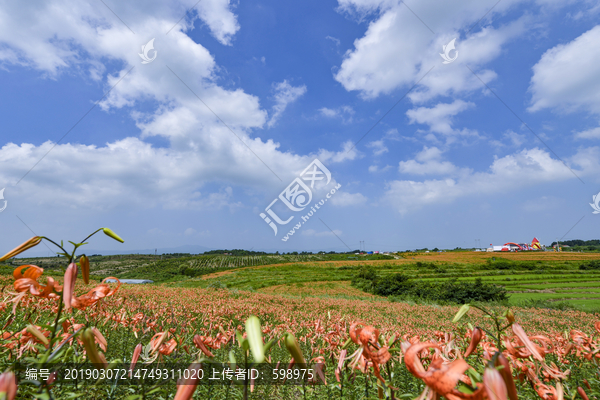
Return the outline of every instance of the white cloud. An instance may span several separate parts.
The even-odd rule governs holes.
[[[339,39],[328,35],[327,37],[326,35],[326,39],[333,41],[336,45],[337,46],[339,46],[341,42],[340,41]]]
[[[184,232],[184,235],[189,236],[190,236],[196,233],[197,231],[193,228],[189,227],[191,228],[187,228]]]
[[[460,100],[456,100],[452,103],[440,103],[431,108],[424,107],[408,110],[406,114],[409,118],[411,124],[417,123],[429,125],[431,132],[438,133],[445,135],[465,134],[469,134],[469,131],[465,130],[459,131],[452,128],[452,117],[459,113],[475,106],[475,103],[467,102]]]
[[[388,165],[384,166],[386,167],[380,168],[379,166],[375,165],[372,165],[368,167],[368,171],[371,173],[380,172],[384,172],[392,168],[392,166]]]
[[[402,161],[399,164],[399,171],[402,173],[418,175],[450,175],[459,172],[459,168],[454,165],[450,162],[441,160],[442,156],[442,151],[436,147],[427,147],[425,146],[422,151],[417,154],[414,160]],[[467,170],[463,170],[465,173]]]
[[[532,94],[531,105],[528,110],[533,112],[546,108],[557,109],[564,112],[571,112],[577,110],[582,110],[600,115],[600,52],[597,44],[600,43],[600,24],[566,44],[558,45],[544,53],[539,61],[533,68],[533,74],[529,88]]]
[[[336,195],[331,197],[331,201],[333,205],[338,206],[348,206],[361,205],[367,202],[367,198],[360,193],[351,194],[347,192],[339,191],[334,194]]]
[[[277,121],[290,103],[295,102],[300,97],[306,93],[307,89],[305,85],[295,87],[289,84],[287,80],[274,84],[275,96],[275,104],[271,118],[268,123],[268,127],[272,127]]]
[[[486,83],[495,78],[496,73],[481,67],[500,55],[504,45],[527,29],[529,17],[523,17],[497,29],[485,25],[464,39],[460,39],[460,31],[476,22],[488,11],[489,5],[478,1],[451,0],[442,2],[427,0],[411,4],[411,8],[427,25],[444,34],[435,36],[399,1],[339,0],[340,8],[344,11],[362,17],[368,13],[377,13],[378,17],[370,24],[364,36],[354,41],[354,48],[348,51],[335,77],[348,91],[357,90],[364,98],[371,98],[391,92],[402,86],[411,86],[431,68],[437,66],[408,97],[414,102],[422,102],[439,95],[481,90],[482,84],[464,65],[469,65]],[[458,59],[451,64],[440,66],[442,61],[439,55],[443,45],[457,37]],[[488,17],[504,12],[513,4],[521,0],[507,0],[497,5]]]
[[[148,2],[135,7],[128,3],[111,2],[111,7],[133,30],[135,35],[100,2],[74,4],[65,0],[53,0],[45,2],[9,2],[0,9],[0,62],[32,68],[53,79],[62,79],[62,74],[79,73],[91,79],[104,81],[105,90],[115,86],[99,105],[106,112],[119,108],[127,108],[139,129],[139,137],[125,137],[103,145],[58,144],[12,192],[26,203],[65,205],[72,207],[109,209],[121,206],[179,208],[228,207],[233,210],[241,205],[232,201],[226,190],[209,193],[200,190],[208,181],[250,187],[279,187],[308,165],[314,156],[302,156],[280,151],[278,143],[251,136],[254,130],[264,128],[268,114],[261,106],[258,98],[239,89],[226,89],[218,85],[220,69],[208,50],[184,33],[193,28],[194,12],[165,35],[195,2]],[[0,150],[0,181],[14,184],[55,145],[51,141],[39,145],[6,143]],[[227,45],[239,27],[227,0],[213,0],[198,5],[198,14],[218,40]],[[291,101],[306,91],[305,86],[293,87],[284,81],[276,85],[274,121]],[[143,65],[139,56],[140,47],[153,38],[157,57],[152,63]],[[356,151],[334,153],[322,150],[333,162],[355,158]],[[168,147],[155,148],[144,139],[157,135],[168,140]],[[264,165],[277,172],[281,181]],[[36,197],[25,196],[35,192]]]
[[[355,112],[353,108],[349,106],[344,105],[334,109],[329,108],[325,107],[318,109],[322,116],[329,118],[340,118],[343,123],[353,123],[353,116]]]
[[[600,139],[600,127],[596,127],[591,129],[575,133],[575,138],[580,139]]]
[[[214,37],[221,43],[225,45],[231,45],[232,38],[240,28],[236,15],[232,12],[232,8],[230,4],[230,0],[203,0],[198,3],[196,8],[202,21],[206,23]]]
[[[367,146],[368,147],[373,149],[373,154],[376,156],[383,154],[389,151],[387,147],[384,145],[384,141],[380,139],[381,140],[373,141],[368,143]]]
[[[519,147],[526,142],[526,135],[520,134],[510,130],[503,134],[502,140],[492,140],[491,142],[494,146],[499,147],[506,147],[510,146],[515,147]]]
[[[560,161],[552,158],[546,151],[536,148],[495,159],[488,171],[463,173],[454,179],[449,178],[420,181],[398,180],[389,183],[384,198],[396,209],[402,214],[426,206],[453,202],[460,197],[501,193],[505,195],[521,188],[548,182],[557,182],[569,179],[576,179],[572,172]],[[579,166],[575,171],[579,177],[594,173],[600,166],[600,148],[595,147],[581,150],[569,160],[571,164]]]
[[[347,160],[352,160],[356,159],[359,155],[358,151],[352,141],[348,140],[342,144],[342,149],[338,152],[334,152],[323,149],[319,150],[318,157],[323,163],[330,162],[341,162]]]
[[[381,139],[370,142],[367,145],[367,147],[372,148],[374,156],[377,156],[385,153],[389,151],[389,150],[385,143],[389,141],[399,141],[400,139],[397,129],[389,129],[381,138]]]

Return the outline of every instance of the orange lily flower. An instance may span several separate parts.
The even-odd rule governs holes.
[[[197,335],[195,335],[193,339],[193,343],[209,358],[213,358],[214,356],[208,349],[205,345],[203,340],[203,336]]]
[[[88,293],[81,296],[77,297],[73,295],[71,302],[71,306],[78,309],[84,309],[93,305],[103,298],[111,296],[120,288],[121,284],[120,279],[113,277],[107,277],[97,286]],[[109,279],[115,279],[118,283],[117,287],[111,290],[108,284],[104,282]]]
[[[362,322],[356,322],[351,325],[349,334],[353,342],[360,345],[362,347],[354,354],[357,354],[354,363],[355,364],[360,360],[361,356],[367,361],[371,361],[374,371],[376,377],[385,384],[385,380],[381,377],[379,365],[381,364],[385,364],[391,357],[387,347],[378,347],[379,330],[378,330],[372,326],[367,326]],[[376,351],[371,350],[372,346]],[[362,328],[358,327],[362,325]],[[366,369],[367,364],[365,364]]]
[[[165,332],[161,332],[154,335],[150,342],[151,348],[152,348],[151,353],[152,355],[157,349],[159,353],[165,355],[170,355],[174,350],[177,345],[176,339],[171,339],[165,343],[165,341],[169,334],[167,330]]]

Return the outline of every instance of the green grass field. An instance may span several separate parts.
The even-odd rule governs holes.
[[[600,312],[600,270],[581,270],[579,265],[600,259],[599,254],[565,253],[559,254],[553,253],[487,254],[467,252],[449,252],[445,253],[401,253],[395,256],[361,258],[357,260],[349,259],[349,255],[294,255],[232,256],[210,255],[156,258],[152,256],[124,256],[92,257],[92,273],[97,279],[109,276],[150,279],[169,286],[184,287],[212,287],[236,290],[268,292],[291,296],[350,297],[369,299],[373,296],[351,287],[350,282],[360,268],[367,265],[373,267],[379,276],[398,273],[406,274],[413,279],[435,282],[440,282],[451,279],[470,281],[480,278],[485,282],[503,286],[510,293],[510,303],[514,305],[539,304],[546,306],[566,304],[581,310]],[[53,266],[54,258],[42,259],[23,259],[18,262],[37,264],[47,269],[47,273],[61,275],[61,270]],[[8,273],[13,267],[5,266],[1,272]]]

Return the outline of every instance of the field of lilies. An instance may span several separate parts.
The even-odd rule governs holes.
[[[0,399],[70,399],[84,396],[88,399],[331,399],[488,399],[600,399],[600,315],[578,311],[560,311],[475,304],[445,307],[391,302],[375,297],[353,298],[299,297],[239,290],[161,285],[122,285],[116,277],[113,283],[91,279],[89,258],[77,255],[80,247],[95,233],[101,232],[119,241],[123,240],[108,228],[101,228],[80,243],[73,243],[73,252],[44,237],[35,237],[0,258],[2,262],[46,240],[60,248],[64,263],[64,274],[48,276],[41,267],[27,263],[14,268],[10,276],[1,276],[2,296],[0,302]],[[139,376],[149,370],[153,375]]]

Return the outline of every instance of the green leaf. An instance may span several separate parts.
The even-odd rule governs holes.
[[[459,381],[459,385],[458,390],[459,391],[466,394],[470,394],[474,393],[474,390],[469,386]]]
[[[246,329],[247,337],[252,354],[255,362],[260,363],[264,362],[264,351],[260,321],[257,316],[250,316],[246,321]]]
[[[264,353],[266,354],[270,349],[280,338],[273,338],[275,339],[271,339],[264,347]]]
[[[393,343],[394,343],[396,339],[396,335],[394,334],[388,341],[388,347],[391,347]]]
[[[351,338],[349,338],[344,344],[342,348],[342,349],[346,349],[352,342]]]
[[[455,316],[452,322],[456,323],[457,322],[470,310],[470,305],[468,304],[464,304],[459,310]]]
[[[239,346],[241,347],[242,345],[243,339],[244,341],[242,333],[238,330],[236,330],[236,336]]]

